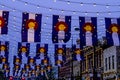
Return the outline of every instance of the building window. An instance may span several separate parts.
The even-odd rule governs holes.
[[[114,69],[114,54],[112,57],[112,69]]]
[[[107,58],[109,59],[109,71],[111,68],[111,60],[110,62],[111,57]]]
[[[105,69],[107,72],[107,58],[105,58]]]

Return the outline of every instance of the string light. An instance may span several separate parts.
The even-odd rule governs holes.
[[[108,12],[109,15],[111,15],[111,12]]]
[[[21,0],[16,0],[18,1],[23,3],[23,2],[27,4],[28,5],[29,4],[37,7],[40,8],[45,8],[50,10],[48,11],[53,11],[51,10],[54,9],[53,10],[62,11],[63,9],[52,8],[47,7],[38,5],[31,3],[26,2]],[[104,14],[108,13],[108,11],[100,11],[99,14]],[[78,13],[86,13],[84,11],[75,11]],[[66,12],[72,12],[73,14],[73,11],[69,10],[65,10],[63,11]],[[86,12],[89,13],[97,14],[97,12],[95,12],[89,11],[91,12]],[[120,12],[120,11],[111,11],[112,13],[116,13]],[[15,9],[6,5],[4,6],[11,9]],[[16,9],[17,11],[22,12],[23,12],[23,11]],[[81,5],[83,5],[83,2],[81,2]],[[92,4],[97,5],[96,3],[91,4],[94,5]],[[32,13],[34,12],[29,12]],[[58,14],[61,15],[63,14]],[[0,5],[1,5],[1,4],[0,3]],[[3,5],[3,4],[2,3],[2,5]],[[38,7],[38,6],[39,6],[40,7]],[[25,11],[24,10],[24,12],[25,12]],[[27,12],[27,11],[26,10],[26,12]],[[47,14],[48,14],[48,13],[47,12]],[[74,15],[75,15],[75,14],[74,13]]]
[[[53,1],[56,2],[56,0]]]
[[[14,12],[17,10],[13,9],[13,13]]]
[[[76,14],[75,10],[74,12],[73,10],[73,14]]]
[[[100,20],[101,24],[103,21],[104,20]]]
[[[40,8],[39,4],[38,6],[37,4],[37,8]]]
[[[95,8],[96,4],[96,3],[94,3],[93,5]]]
[[[65,10],[60,11],[63,13],[64,11]]]
[[[83,3],[81,1],[80,5],[83,6]]]
[[[25,5],[28,5],[27,1],[26,3],[25,1]]]
[[[70,1],[67,1],[67,4],[70,4]]]
[[[106,4],[93,3],[89,3],[85,2],[84,3],[82,2],[73,1],[65,0],[59,0],[57,1],[64,2],[68,2],[76,4],[82,4],[89,5],[93,5],[98,6],[96,5],[102,6],[106,6]],[[119,5],[112,4],[108,6],[113,6],[118,7]]]
[[[46,26],[46,23],[43,24]]]
[[[99,12],[97,12],[97,15],[99,15]]]
[[[15,2],[15,0],[11,0],[14,2]]]
[[[48,19],[48,16],[46,16],[46,19]]]
[[[2,5],[2,9],[3,8],[6,6]]]
[[[89,13],[85,12],[85,16],[86,15]]]
[[[49,8],[49,11],[52,11],[52,8]]]
[[[106,5],[106,8],[109,8],[109,5]]]
[[[83,6],[83,4],[90,5],[98,6],[96,5],[106,6],[106,5],[107,4],[102,4],[92,3],[88,3],[78,2],[74,2],[73,3],[78,3],[82,5],[80,6]],[[41,6],[39,5],[41,8],[45,8],[50,10],[51,12],[52,9],[55,10],[60,11],[64,9],[50,8],[45,6]],[[31,3],[29,1],[29,4],[34,6],[38,6],[37,4]],[[57,0],[59,1],[70,2],[71,4],[72,2],[72,1],[62,0]],[[107,13],[107,11],[100,11],[102,12],[98,12],[103,14],[106,13]],[[72,12],[74,11],[68,10],[63,10],[66,12]],[[24,2],[25,4],[25,1],[21,0],[16,0],[23,3]],[[118,8],[118,5],[107,5],[107,6],[117,6]],[[79,13],[83,13],[85,12],[79,11],[75,11]],[[96,12],[87,12],[90,13],[98,13]]]

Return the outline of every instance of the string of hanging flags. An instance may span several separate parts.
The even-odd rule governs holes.
[[[41,35],[42,23],[42,14],[22,13],[21,34],[21,42],[18,42],[18,45],[17,54],[13,54],[13,62],[10,62],[8,61],[9,57],[9,46],[10,48],[9,42],[0,42],[0,68],[4,70],[5,71],[5,75],[8,76],[10,72],[10,64],[13,64],[13,73],[14,76],[30,76],[32,75],[37,76],[38,74],[39,73],[35,71],[41,71],[41,75],[45,75],[44,69],[43,67],[44,65],[47,69],[47,71],[50,71],[51,70],[50,66],[51,67],[50,57],[48,57],[49,52],[48,51],[49,45],[47,44],[41,44],[42,34]],[[52,31],[52,39],[51,39],[54,45],[54,57],[55,65],[61,67],[66,60],[66,48],[67,50],[66,44],[70,39],[72,35],[71,32],[72,30],[71,25],[72,21],[71,16],[67,16],[53,15],[52,18],[53,19],[51,23],[53,24],[51,25]],[[72,54],[72,59],[78,61],[82,60],[84,59],[82,51],[84,45],[85,46],[94,46],[97,44],[98,38],[98,34],[97,17],[85,17],[79,16],[79,25],[80,31],[79,29],[80,35],[79,34],[80,40],[80,45],[76,45],[72,46],[73,56]],[[105,25],[106,33],[107,45],[114,46],[120,46],[120,18],[105,18]],[[9,35],[8,33],[9,29],[9,25],[8,27],[10,21],[9,18],[9,11],[4,11],[0,10],[0,35]],[[36,46],[35,56],[31,56],[30,54],[30,50],[31,42],[36,43],[37,43]],[[41,43],[38,44],[38,41],[39,42]],[[63,43],[65,44],[60,44]]]
[[[41,32],[42,18],[42,14],[23,13],[22,12],[21,35],[21,42],[41,42]],[[66,43],[70,40],[71,36],[71,16],[67,16],[53,15],[52,26],[52,39],[51,39],[53,43]],[[80,36],[81,45],[86,46],[91,46],[95,45],[98,40],[97,25],[97,17],[81,17],[80,15],[79,20]],[[108,45],[116,45],[116,46],[120,45],[119,34],[120,18],[105,18],[106,34],[105,38],[106,37]],[[9,11],[4,11],[0,10],[0,31],[1,35],[5,34],[7,35],[9,27],[8,26],[9,15]]]

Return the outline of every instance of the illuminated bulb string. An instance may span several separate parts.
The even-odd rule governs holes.
[[[63,9],[52,8],[44,6],[43,6],[36,4],[28,2],[21,0],[17,0],[15,1],[21,2],[25,4],[30,5],[37,7],[39,6],[40,8],[44,8],[49,10],[50,11],[54,10],[58,11],[62,11]],[[69,10],[64,10],[64,12],[72,12],[73,13],[75,11]],[[100,11],[102,12],[98,12],[104,14],[109,12],[110,11]],[[85,13],[85,11],[77,11],[75,12],[81,13]],[[93,13],[97,14],[97,12],[94,12],[90,11],[86,13]],[[120,11],[112,11],[110,12],[114,13],[120,12]],[[91,3],[95,6],[99,4],[93,3]],[[111,6],[115,6],[113,5],[106,5],[107,7]],[[92,4],[90,3],[85,3],[88,4]],[[117,5],[117,7],[120,6],[120,5]],[[103,5],[105,4],[101,4],[99,5]],[[83,2],[82,5],[84,4]],[[71,2],[70,0],[69,2]]]
[[[13,8],[8,6],[9,5],[4,5],[4,7],[6,7],[10,9],[13,9],[8,11],[15,12],[15,11],[18,12],[23,13],[23,12],[36,14],[35,12],[25,11]],[[105,13],[109,13],[107,14],[111,15],[111,13],[116,13],[120,12],[120,11],[113,11],[115,12],[110,11],[106,11]],[[43,13],[39,13],[37,14],[46,14],[45,16],[47,16],[47,20],[49,16],[47,15],[56,15],[56,14]],[[76,15],[76,11],[73,11],[73,14],[75,15],[65,15],[68,16],[79,16],[81,15]],[[86,17],[90,17],[88,15],[88,13],[92,13],[90,12],[85,13],[87,12],[85,12],[81,12],[86,14],[85,15]],[[94,13],[98,16],[97,14],[99,13],[100,16],[100,12],[91,12]],[[64,17],[64,14],[57,14],[57,15],[61,15],[62,16],[63,15]],[[4,4],[0,4],[2,6]],[[105,16],[101,16],[99,17],[103,17]],[[62,11],[64,11],[63,9]],[[102,13],[104,14],[104,12]],[[114,18],[115,18],[115,17],[114,16]]]
[[[108,6],[113,7],[120,7],[120,3],[119,5],[107,4],[105,4],[93,3],[79,2],[75,1],[63,0],[57,0],[57,1],[69,3],[69,4],[72,3],[76,4],[80,4],[85,5],[83,4],[88,5],[99,6],[103,6],[110,7]]]

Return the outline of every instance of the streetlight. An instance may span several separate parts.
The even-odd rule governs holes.
[[[82,80],[82,61],[80,59],[80,67],[79,71],[80,75],[80,80]],[[80,28],[75,27],[75,31],[80,31]],[[79,46],[80,45],[80,41],[78,41]]]
[[[74,78],[74,77],[73,73],[74,75],[73,70],[73,57],[74,53],[73,48],[73,35],[71,41],[72,39],[72,47],[71,52],[72,50],[72,55],[70,56],[72,56],[71,61],[72,65],[71,63],[71,80],[75,79]],[[74,30],[77,31],[80,29],[75,27]]]

